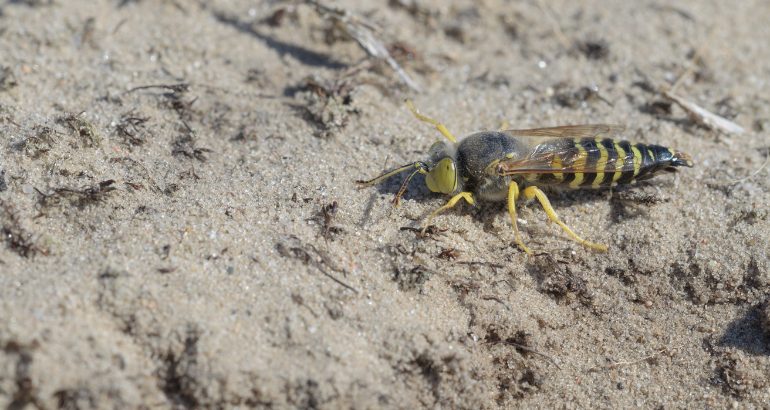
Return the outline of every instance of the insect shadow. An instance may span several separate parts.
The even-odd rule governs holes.
[[[415,176],[414,180],[406,188],[401,198],[402,203],[406,200],[412,200],[420,202],[425,202],[437,198],[445,198],[445,195],[439,195],[430,191],[424,181],[420,176]],[[377,184],[376,187],[379,197],[376,201],[382,201],[387,200],[389,205],[393,207],[393,199],[401,188],[408,175],[405,174],[391,177]],[[370,187],[361,187],[358,189],[366,189]]]
[[[754,355],[770,356],[770,335],[764,334],[762,324],[763,311],[761,306],[748,308],[744,315],[731,322],[718,342],[720,346],[737,348]]]
[[[309,50],[300,46],[295,45],[276,40],[255,30],[251,24],[239,21],[235,18],[227,16],[222,13],[215,12],[214,17],[220,22],[231,26],[242,32],[249,34],[265,42],[268,47],[274,49],[282,55],[288,54],[295,58],[304,64],[316,67],[324,67],[334,69],[340,69],[348,66],[340,62],[335,61],[327,55]]]
[[[497,218],[501,218],[502,224],[513,232],[508,211],[507,203],[496,201],[477,201],[472,205],[462,201],[452,208],[446,210],[441,214],[448,218],[453,218],[469,216],[475,222],[480,222],[484,224],[484,229],[489,231],[493,230],[491,225]],[[551,198],[551,203],[557,211],[581,204],[588,206],[592,203],[599,201],[607,201],[610,191],[606,189],[585,189],[571,190],[544,188]],[[414,227],[422,227],[422,223],[439,207],[446,203],[447,196],[430,191],[424,181],[417,180],[408,185],[400,199],[401,204],[410,200],[420,203],[434,205],[425,208],[414,222]],[[394,176],[383,181],[376,186],[378,193],[372,196],[367,203],[368,214],[361,223],[371,218],[371,209],[375,207],[394,207],[392,198],[396,197],[406,177]],[[535,199],[517,202],[518,206],[528,210],[526,219],[534,223],[539,220],[548,221],[548,216],[541,206]],[[543,235],[538,227],[533,228],[525,225],[519,227],[524,233],[534,229],[535,236]],[[438,226],[444,226],[449,220],[435,221]],[[559,236],[560,232],[554,231],[553,236]]]

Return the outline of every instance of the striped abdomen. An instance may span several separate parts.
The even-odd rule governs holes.
[[[577,138],[560,140],[558,148],[553,147],[551,163],[552,173],[543,172],[534,181],[539,184],[573,188],[595,188],[620,184],[632,184],[637,181],[649,179],[661,171],[674,172],[678,166],[692,167],[693,163],[688,155],[664,146],[633,143],[626,141],[602,138]]]

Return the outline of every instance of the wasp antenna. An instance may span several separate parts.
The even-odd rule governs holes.
[[[420,168],[419,162],[406,165],[390,170],[371,180],[365,181],[360,180],[354,182],[358,185],[363,186],[369,186],[381,181],[387,178],[397,174],[414,167]]]
[[[422,170],[418,166],[418,169],[411,174],[403,183],[399,191],[393,200],[393,202],[394,206],[398,207],[400,204],[400,198],[404,193],[409,183],[414,176]]]

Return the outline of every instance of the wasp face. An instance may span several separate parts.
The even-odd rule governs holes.
[[[432,192],[439,192],[447,194],[453,192],[457,189],[458,172],[455,162],[452,158],[443,158],[426,176],[426,184]]]
[[[447,194],[455,191],[458,186],[458,171],[457,166],[452,157],[455,148],[453,144],[442,142],[436,142],[430,147],[426,160],[428,167],[425,181],[429,189],[433,192],[438,192]]]

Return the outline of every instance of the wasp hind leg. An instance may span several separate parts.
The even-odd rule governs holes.
[[[461,192],[453,197],[443,206],[434,211],[428,219],[423,227],[422,234],[424,234],[428,227],[431,221],[437,214],[446,209],[451,208],[455,206],[457,202],[464,198],[468,203],[473,204],[472,192]]]
[[[436,126],[437,130],[441,132],[445,137],[449,139],[452,143],[456,143],[456,140],[443,124],[439,122],[419,114],[410,101],[406,100],[405,102],[409,107],[417,118],[422,121],[427,122]]]
[[[525,199],[531,199],[536,197],[543,207],[552,222],[554,222],[561,226],[573,239],[582,244],[591,247],[602,250],[607,250],[607,246],[605,245],[591,243],[586,241],[579,237],[569,228],[562,222],[559,219],[556,213],[542,190],[534,186],[530,186],[523,191]]]

